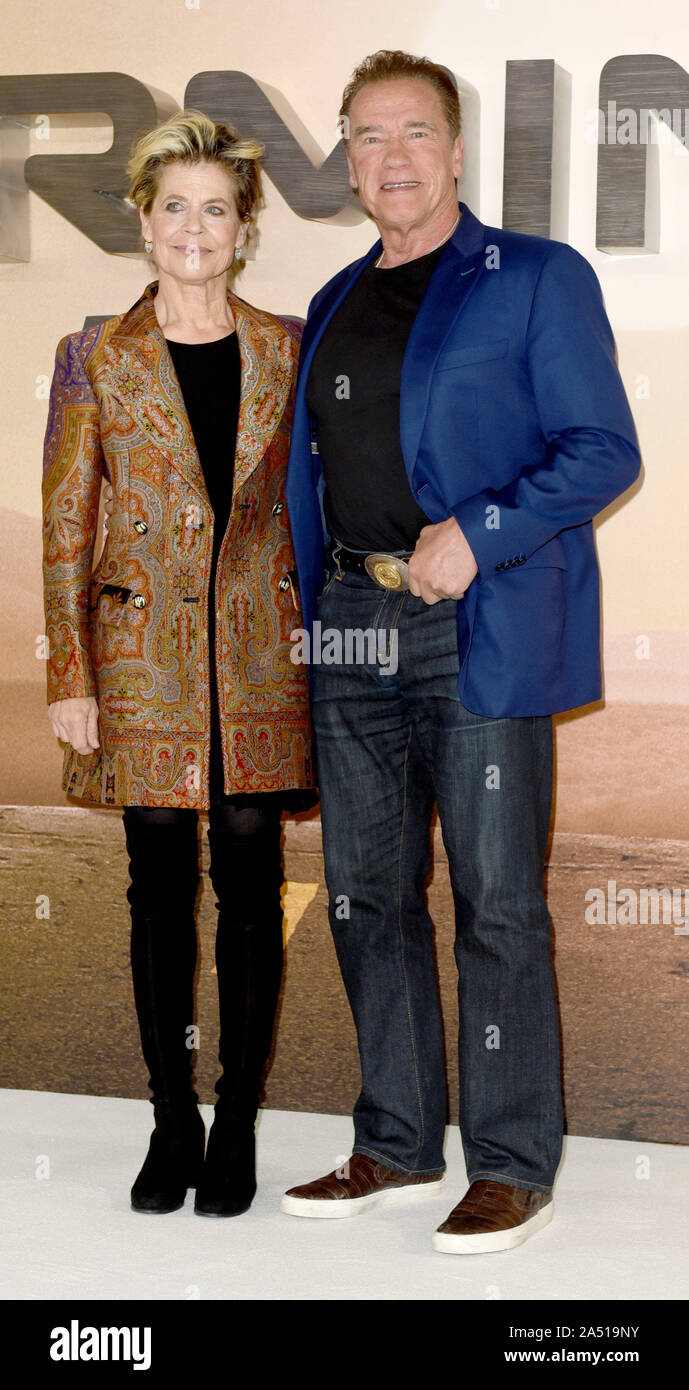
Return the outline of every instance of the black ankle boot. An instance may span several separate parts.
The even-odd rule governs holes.
[[[214,1216],[235,1216],[249,1209],[256,1192],[254,1116],[225,1113],[219,1101],[216,1106],[215,1117],[209,1133],[208,1144],[202,1175],[197,1185],[194,1207],[196,1214]]]
[[[186,1114],[161,1106],[155,1106],[156,1124],[150,1140],[147,1156],[131,1190],[131,1205],[134,1210],[152,1213],[169,1213],[183,1206],[188,1188],[197,1186],[203,1172],[205,1141],[205,1125],[198,1109],[195,1104]]]

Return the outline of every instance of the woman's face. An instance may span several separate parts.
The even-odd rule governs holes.
[[[159,270],[187,283],[200,283],[224,274],[233,263],[235,248],[244,244],[248,228],[240,220],[236,208],[232,175],[217,163],[188,164],[178,161],[163,167],[152,209],[148,216],[139,210],[144,237],[153,242],[152,256]]]

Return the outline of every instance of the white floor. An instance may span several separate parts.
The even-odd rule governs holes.
[[[145,1154],[152,1125],[152,1106],[143,1101],[8,1090],[0,1092],[3,1251],[0,1296],[5,1299],[298,1299],[317,1300],[520,1299],[685,1300],[689,1295],[688,1148],[665,1145],[569,1137],[556,1188],[554,1222],[519,1249],[495,1255],[442,1256],[431,1249],[431,1234],[462,1195],[466,1185],[458,1133],[450,1130],[446,1145],[448,1171],[444,1195],[396,1207],[377,1208],[347,1220],[310,1220],[282,1215],[278,1206],[284,1188],[331,1171],[350,1151],[353,1129],[349,1118],[263,1110],[258,1131],[258,1193],[249,1212],[233,1219],[195,1217],[191,1191],[183,1210],[164,1216],[134,1214],[129,1207],[129,1189]],[[213,1112],[204,1106],[207,1125]]]

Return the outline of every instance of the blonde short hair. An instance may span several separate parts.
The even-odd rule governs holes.
[[[127,167],[129,182],[129,197],[147,216],[150,212],[158,189],[161,172],[165,166],[177,162],[192,164],[203,162],[221,165],[231,177],[236,208],[241,221],[249,224],[249,231],[262,200],[260,159],[265,147],[256,139],[242,136],[231,126],[214,122],[202,112],[192,108],[179,111],[156,127],[139,135],[133,143]]]

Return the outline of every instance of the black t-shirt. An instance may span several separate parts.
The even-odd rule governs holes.
[[[167,343],[179,382],[200,460],[214,518],[213,572],[230,516],[241,380],[241,363],[236,331],[218,340],[204,343],[183,343],[168,339]]]
[[[407,340],[432,274],[445,248],[445,244],[431,252],[392,269],[376,269],[373,262],[362,272],[329,323],[314,355],[306,390],[306,404],[316,421],[317,439],[325,476],[324,509],[328,532],[344,544],[360,550],[413,550],[422,527],[430,520],[417,503],[409,485],[400,444],[400,377]]]

